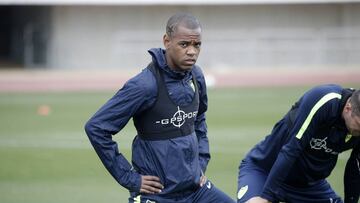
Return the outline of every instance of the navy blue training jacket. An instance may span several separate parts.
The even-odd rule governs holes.
[[[147,68],[137,75],[129,80],[110,100],[99,109],[85,125],[86,132],[93,146],[104,165],[117,182],[131,192],[138,193],[141,185],[141,175],[151,175],[158,176],[165,188],[159,195],[165,197],[189,189],[198,187],[201,175],[205,171],[210,158],[207,134],[207,129],[205,113],[207,109],[207,94],[204,76],[200,68],[194,65],[192,70],[196,78],[199,89],[199,105],[198,114],[195,121],[195,132],[189,135],[167,140],[147,141],[140,139],[137,135],[134,139],[132,147],[132,165],[126,159],[118,150],[118,146],[116,142],[112,140],[112,136],[118,133],[128,122],[135,115],[141,115],[142,112],[150,108],[154,105],[157,98],[158,89],[155,77],[151,71]],[[192,80],[191,72],[177,72],[170,70],[166,63],[165,56],[165,51],[159,48],[149,50],[155,65],[164,70],[164,78],[170,98],[178,105],[185,105],[192,102],[194,95],[194,91],[190,84]]]
[[[277,194],[281,193],[279,185],[283,183],[299,187],[303,187],[329,176],[336,164],[339,153],[353,148],[352,153],[345,170],[345,198],[358,198],[360,193],[359,144],[359,138],[350,136],[341,115],[344,105],[340,103],[342,96],[342,87],[335,85],[322,85],[314,88],[308,91],[302,96],[298,102],[297,110],[294,119],[290,119],[290,113],[286,114],[274,127],[271,133],[261,142],[254,147],[247,155],[245,160],[249,161],[269,172],[269,175],[267,179],[261,196],[270,201],[277,201]]]

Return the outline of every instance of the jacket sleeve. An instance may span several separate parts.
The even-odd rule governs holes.
[[[295,161],[300,155],[315,133],[318,126],[323,124],[328,118],[328,112],[330,112],[332,107],[332,102],[337,101],[334,99],[342,97],[341,95],[334,93],[324,95],[319,98],[319,92],[315,91],[309,91],[309,93],[305,94],[300,105],[294,122],[293,127],[290,131],[290,139],[281,149],[276,160],[271,169],[268,177],[265,183],[262,195],[260,196],[272,202],[278,200],[277,197],[280,192],[280,185],[286,178]]]
[[[135,171],[131,165],[121,153],[119,153],[117,143],[113,141],[112,136],[119,132],[128,122],[131,117],[145,105],[149,96],[139,83],[139,80],[133,78],[126,83],[123,88],[118,91],[112,98],[99,109],[85,125],[85,130],[91,143],[102,162],[106,168],[119,184],[131,191],[139,191],[141,184],[141,176]]]
[[[199,91],[199,108],[197,117],[195,121],[195,131],[198,139],[199,147],[199,160],[202,171],[205,173],[209,160],[210,160],[209,143],[207,135],[206,113],[208,106],[208,101],[206,85],[205,80],[200,68],[196,68],[197,72],[197,79]]]
[[[345,203],[357,203],[359,199],[360,189],[360,145],[358,142],[358,145],[353,149],[350,157],[346,164],[344,177]]]

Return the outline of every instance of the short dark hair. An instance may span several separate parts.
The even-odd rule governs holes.
[[[200,23],[196,17],[189,13],[185,13],[181,12],[182,13],[176,13],[175,15],[171,16],[167,22],[166,29],[166,34],[170,37],[172,37],[175,32],[176,32],[179,25],[185,26],[187,28],[191,29],[195,29],[201,27]]]
[[[353,93],[350,99],[351,106],[352,110],[352,114],[357,115],[355,116],[360,116],[360,89],[359,89],[354,92]]]

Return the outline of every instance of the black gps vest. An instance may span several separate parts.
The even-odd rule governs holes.
[[[194,85],[195,93],[193,100],[190,104],[182,106],[175,104],[169,96],[167,88],[164,81],[163,70],[161,70],[152,63],[150,63],[147,68],[151,70],[155,77],[157,82],[158,91],[157,98],[154,105],[149,109],[133,117],[135,127],[136,127],[138,136],[143,139],[148,140],[158,140],[169,139],[189,135],[195,131],[194,124],[198,112],[199,104],[199,96],[196,78],[195,77],[192,70],[192,81]]]

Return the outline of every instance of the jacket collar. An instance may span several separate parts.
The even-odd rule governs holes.
[[[179,72],[181,71],[175,71],[171,69],[170,68],[167,64],[165,54],[165,50],[160,48],[153,48],[149,50],[148,51],[152,57],[152,60],[155,65],[161,69],[169,76],[176,79],[182,79],[190,76],[191,71]]]

